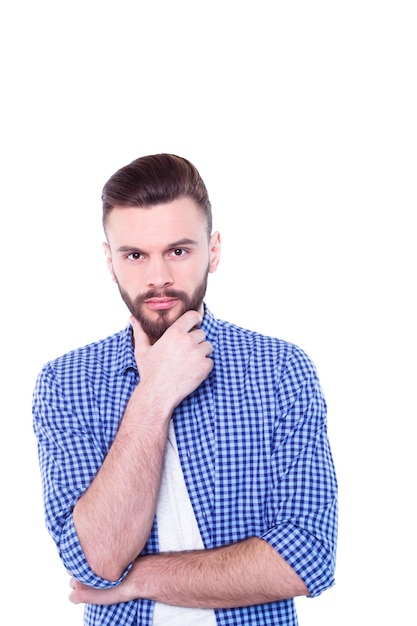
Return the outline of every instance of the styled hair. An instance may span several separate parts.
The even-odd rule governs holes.
[[[206,187],[199,173],[193,164],[186,159],[172,154],[164,153],[140,157],[115,172],[106,183],[102,192],[103,225],[105,229],[108,214],[116,207],[146,207],[164,203],[168,203],[182,197],[189,197],[193,199],[206,218],[208,234],[210,237],[212,226],[212,220],[211,205]]]

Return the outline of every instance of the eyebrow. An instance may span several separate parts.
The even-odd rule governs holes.
[[[195,246],[199,243],[197,241],[187,238],[183,238],[166,246],[167,250],[173,249],[185,246]],[[143,252],[143,250],[135,246],[123,245],[117,248],[117,252],[121,253],[130,252]]]

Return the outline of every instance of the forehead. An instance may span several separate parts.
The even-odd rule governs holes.
[[[184,237],[196,239],[207,236],[207,222],[205,216],[193,199],[186,197],[167,203],[144,207],[127,207],[117,206],[112,209],[108,216],[105,228],[109,241],[114,240],[115,244],[127,239],[135,243],[141,240],[143,246],[145,243],[174,241]]]

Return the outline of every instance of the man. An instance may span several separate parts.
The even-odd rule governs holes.
[[[326,429],[326,406],[314,366],[304,352],[292,344],[240,328],[215,318],[204,303],[208,274],[216,271],[220,257],[220,233],[212,233],[211,208],[207,190],[198,172],[190,162],[175,155],[161,154],[139,158],[113,174],[103,189],[103,224],[107,240],[104,246],[109,270],[131,315],[128,326],[119,333],[65,355],[43,366],[34,391],[33,412],[42,478],[46,523],[71,579],[71,601],[86,604],[85,625],[214,625],[297,624],[294,597],[318,595],[334,583],[337,517],[337,485]]]

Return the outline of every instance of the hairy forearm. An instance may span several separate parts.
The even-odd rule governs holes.
[[[224,608],[257,604],[308,594],[305,585],[288,564],[263,540],[255,538],[225,547],[211,550],[156,555],[145,560],[132,577],[137,582],[141,597],[145,597],[158,601],[179,606],[207,608]]]
[[[98,590],[90,589],[73,581],[72,602],[104,603],[104,604],[124,602],[138,598],[145,598],[177,606],[204,608],[228,608],[266,603],[309,594],[307,587],[294,571],[267,542],[257,538],[252,538],[242,542],[215,549],[150,555],[138,558],[131,571],[121,585],[110,590]]]
[[[124,570],[141,552],[148,538],[154,518],[163,465],[169,420],[176,406],[202,383],[213,367],[213,361],[208,357],[212,350],[211,344],[205,340],[205,333],[197,328],[201,322],[201,314],[196,311],[186,311],[152,346],[137,320],[131,317],[134,336],[135,357],[140,375],[140,382],[131,396],[116,437],[99,471],[90,486],[77,503],[74,510],[74,524],[85,555],[90,566],[96,574],[108,580],[118,581]]]
[[[129,402],[117,435],[97,475],[74,509],[74,522],[82,547],[90,566],[97,575],[109,580],[117,580],[127,565],[135,559],[147,541],[154,517],[162,469],[164,452],[167,434],[168,412],[163,413],[145,401],[137,387]]]

